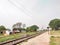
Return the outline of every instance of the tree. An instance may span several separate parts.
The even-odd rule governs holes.
[[[19,22],[13,25],[13,30],[19,30],[21,33],[21,29],[22,23]]]
[[[5,26],[1,25],[0,27],[0,31],[5,30],[6,30]]]
[[[6,30],[5,26],[1,25],[0,28],[0,34],[4,34],[2,33]]]
[[[25,30],[25,26],[27,25],[20,23],[22,22],[19,22],[13,25],[13,30],[19,30],[21,32],[23,30]]]
[[[15,24],[14,23],[13,28],[21,28],[22,23],[21,24],[20,22]]]
[[[26,31],[27,32],[31,31],[29,26],[28,28],[27,26]]]
[[[53,29],[57,30],[60,29],[60,19],[54,19],[50,21],[49,26]]]
[[[36,25],[31,25],[33,26],[27,27],[27,31],[38,31],[36,30],[40,28]]]

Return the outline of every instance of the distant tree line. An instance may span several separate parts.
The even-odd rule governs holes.
[[[21,24],[23,23],[19,22],[15,24],[13,24],[12,28],[14,29],[11,29],[15,31],[18,30],[21,32],[24,31],[29,32],[33,32],[38,31],[36,30],[40,28],[36,25],[32,25],[28,27],[26,27],[26,24]],[[7,30],[5,26],[1,25],[0,28],[0,33]]]
[[[38,30],[40,28],[36,25],[32,25],[28,27],[25,26],[27,25],[20,22],[19,22],[15,24],[14,23],[12,27],[14,31],[15,30],[19,30],[21,32],[23,30],[27,32],[33,32]],[[49,28],[50,27],[51,28],[53,29],[51,30],[60,30],[60,19],[54,19],[49,22],[49,27],[46,27]],[[2,25],[0,27],[0,32],[3,31],[7,30],[6,29],[6,27]]]
[[[19,22],[19,23],[17,23],[13,25],[13,31],[14,29],[18,29],[21,32],[23,30],[27,32],[37,31],[37,29],[39,29],[39,27],[37,25],[33,25],[28,27],[26,27],[26,24],[23,24]],[[26,28],[25,27],[26,27]]]

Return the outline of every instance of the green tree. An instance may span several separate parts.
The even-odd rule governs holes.
[[[27,32],[31,31],[29,26],[28,28],[27,26],[26,31]]]
[[[2,34],[4,33],[2,32],[6,30],[5,26],[1,25],[0,28],[0,34]]]
[[[57,30],[60,29],[60,19],[54,19],[50,21],[49,26],[53,29]]]
[[[28,26],[26,30],[29,31],[38,31],[36,30],[40,28],[36,25],[33,25],[29,27]]]
[[[22,24],[23,23],[19,22],[13,25],[13,32],[15,30],[19,30],[21,32],[22,27],[21,29]]]
[[[5,26],[1,25],[0,27],[0,31],[5,30],[6,30]]]
[[[27,25],[20,23],[22,22],[19,22],[13,25],[13,30],[19,30],[21,32],[23,30],[25,30],[25,26]]]

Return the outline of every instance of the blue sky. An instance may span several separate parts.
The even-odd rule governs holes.
[[[24,23],[28,26],[35,24],[39,26],[40,28],[44,27],[45,29],[48,25],[49,21],[56,18],[60,18],[60,0],[0,0],[0,25],[2,25],[6,26],[6,27],[11,29],[13,24],[17,23],[15,22],[20,22]]]

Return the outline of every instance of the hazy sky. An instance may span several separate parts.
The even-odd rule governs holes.
[[[0,25],[2,25],[6,26],[6,27],[11,29],[13,24],[17,23],[18,22],[22,22],[24,25],[24,23],[28,26],[34,24],[38,25],[40,28],[44,27],[44,28],[48,26],[49,21],[55,18],[60,18],[60,0],[0,0]]]

